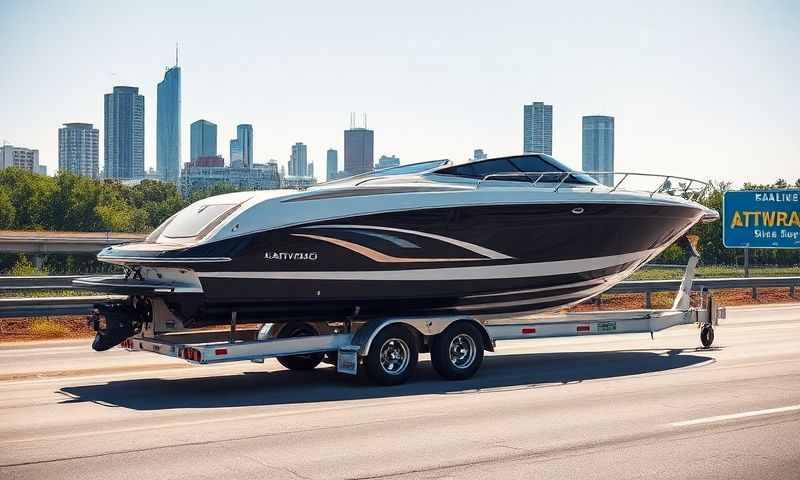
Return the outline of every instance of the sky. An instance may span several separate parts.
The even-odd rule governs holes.
[[[218,124],[218,153],[228,158],[228,143],[240,122],[254,125],[254,161],[261,163],[273,158],[285,166],[294,142],[305,142],[316,173],[325,172],[325,150],[337,148],[343,166],[343,130],[349,126],[350,112],[366,112],[369,127],[375,131],[375,161],[382,154],[399,156],[402,163],[443,158],[464,162],[479,147],[493,157],[522,152],[523,105],[538,100],[554,105],[553,155],[573,168],[581,168],[581,116],[599,114],[615,116],[615,170],[668,174],[741,183],[800,178],[800,93],[800,2],[769,0],[754,2],[724,1],[451,1],[355,2],[345,1],[190,1],[0,1],[0,142],[40,149],[40,160],[52,175],[58,167],[58,128],[66,122],[89,122],[101,130],[102,167],[103,97],[115,85],[137,86],[145,97],[145,167],[155,166],[156,85],[174,60],[177,41],[182,72],[182,162],[189,160],[189,124],[201,117]]]

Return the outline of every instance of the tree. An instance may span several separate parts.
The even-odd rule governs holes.
[[[14,228],[15,224],[16,210],[12,202],[11,194],[9,192],[5,187],[0,186],[0,229],[10,229]]]
[[[227,182],[219,182],[208,188],[194,191],[187,200],[187,205],[208,197],[223,194],[236,192],[238,191],[234,186]]]
[[[119,200],[114,200],[95,206],[95,212],[99,218],[100,222],[100,229],[103,231],[126,232],[130,232],[134,231],[135,222],[134,221],[135,210],[123,201]]]
[[[46,229],[52,224],[52,211],[50,207],[52,196],[56,188],[55,179],[43,175],[35,174],[26,170],[14,167],[10,167],[0,171],[0,187],[10,194],[11,202],[15,208],[15,228],[24,228],[37,230]]]

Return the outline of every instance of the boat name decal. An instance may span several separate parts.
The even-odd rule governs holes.
[[[265,260],[291,260],[314,261],[318,259],[318,252],[274,252],[266,251],[265,254]]]

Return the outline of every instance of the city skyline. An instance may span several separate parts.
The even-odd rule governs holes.
[[[519,106],[537,98],[554,105],[554,156],[575,169],[581,166],[581,116],[614,113],[617,127],[615,162],[618,169],[683,175],[725,180],[764,182],[792,175],[800,147],[792,118],[800,106],[791,80],[800,74],[792,53],[798,41],[798,5],[771,1],[757,8],[744,5],[659,6],[585,5],[577,18],[569,8],[539,3],[513,6],[509,12],[486,7],[453,10],[453,4],[436,5],[420,16],[421,5],[412,3],[384,35],[386,12],[318,4],[313,13],[287,4],[270,9],[270,29],[252,28],[266,7],[253,2],[247,8],[254,13],[243,20],[221,6],[194,12],[174,5],[161,10],[151,36],[135,35],[135,26],[152,22],[154,3],[121,6],[113,12],[84,5],[31,4],[9,1],[0,10],[11,26],[3,31],[0,51],[19,72],[0,79],[0,98],[7,113],[0,118],[0,140],[40,150],[40,161],[54,172],[58,160],[56,131],[63,122],[91,122],[103,130],[102,94],[117,85],[137,86],[151,107],[145,111],[145,168],[156,166],[156,86],[163,75],[163,66],[173,63],[175,41],[181,42],[182,118],[212,118],[220,125],[219,139],[233,139],[235,126],[247,120],[260,132],[252,160],[258,163],[274,157],[285,163],[287,147],[303,137],[317,172],[325,171],[325,150],[332,145],[342,151],[341,130],[347,125],[347,111],[368,111],[377,137],[374,152],[395,152],[407,163],[433,158],[468,159],[476,143],[495,156],[520,153]],[[532,14],[552,20],[538,27],[544,43],[533,46],[525,39],[525,20]],[[477,26],[504,19],[508,27],[491,38],[473,36]],[[224,38],[206,35],[203,27],[238,22],[242,25]],[[295,18],[303,18],[314,33],[303,40],[287,34]],[[754,171],[733,158],[758,158],[760,168]],[[71,21],[93,19],[80,31],[65,28]],[[181,123],[181,144],[189,144],[189,123]],[[605,25],[590,20],[598,15],[611,16],[615,21]],[[36,40],[24,33],[29,31],[43,32]],[[374,42],[360,41],[367,36],[380,37]],[[302,77],[282,73],[303,70]],[[189,160],[186,148],[180,161]]]

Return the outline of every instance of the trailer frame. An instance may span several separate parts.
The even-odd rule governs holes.
[[[416,366],[418,353],[430,351],[435,370],[447,378],[468,378],[479,368],[484,350],[493,351],[497,341],[542,338],[607,335],[630,333],[653,333],[679,325],[696,324],[700,330],[701,345],[706,348],[711,346],[721,310],[717,308],[713,297],[707,290],[701,291],[701,306],[691,307],[691,287],[699,257],[693,249],[672,308],[537,315],[515,320],[482,319],[459,315],[427,316],[408,316],[370,319],[365,321],[318,322],[328,324],[328,331],[322,332],[313,325],[300,336],[281,337],[280,333],[286,324],[263,324],[257,331],[237,330],[237,312],[232,311],[229,331],[184,330],[171,319],[149,325],[136,335],[123,341],[120,346],[131,351],[145,351],[183,359],[193,364],[210,364],[248,360],[260,363],[275,356],[279,359],[303,357],[309,360],[298,365],[312,368],[326,357],[330,363],[335,363],[339,373],[357,375],[364,369],[374,381],[384,384],[402,384],[411,374]],[[393,365],[400,365],[409,371],[391,371]],[[457,364],[466,360],[473,362],[464,367]],[[450,345],[442,345],[442,338],[450,341]],[[381,338],[391,331],[390,338]],[[452,363],[448,365],[446,351]],[[382,371],[374,365],[384,365]],[[291,368],[293,364],[280,361]]]

